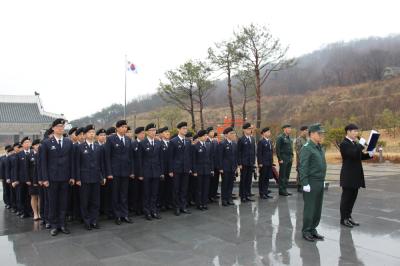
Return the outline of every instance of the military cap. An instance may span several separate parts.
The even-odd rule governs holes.
[[[77,136],[81,134],[82,133],[84,133],[85,128],[84,127],[80,127],[76,130],[75,135]]]
[[[116,126],[114,127],[118,128],[121,127],[125,125],[127,125],[127,121],[125,120],[120,120],[116,122]]]
[[[161,128],[160,127],[159,132],[160,134],[166,131],[168,131],[168,127],[166,126]]]
[[[324,133],[325,131],[323,127],[322,128],[321,124],[317,123],[316,124],[310,125],[308,128],[310,133],[315,132]]]
[[[20,143],[22,144],[26,141],[31,139],[28,137],[24,137],[21,141]]]
[[[261,134],[262,134],[270,130],[270,128],[268,127],[266,127],[261,130]]]
[[[292,126],[289,124],[284,124],[282,127],[282,129],[289,128]]]
[[[193,136],[193,140],[196,140],[199,136],[196,134]]]
[[[95,130],[95,128],[93,124],[91,124],[87,125],[84,129],[83,132],[86,133],[91,130]]]
[[[186,132],[188,133],[184,136],[187,138],[189,138],[193,137],[193,133],[189,131],[190,132]]]
[[[225,135],[233,131],[234,131],[232,127],[228,127],[224,129],[223,134]]]
[[[301,126],[300,129],[300,131],[304,131],[308,129],[308,126]]]
[[[33,139],[32,146],[42,143],[41,142],[41,140],[39,139],[35,139],[34,141]]]
[[[187,127],[187,122],[181,122],[177,124],[177,128],[179,129],[183,127]]]
[[[109,127],[106,131],[106,135],[110,135],[114,133],[115,133],[116,129],[115,127]]]
[[[17,145],[19,148],[20,144],[19,142],[15,142],[12,146],[12,148],[16,147]]]
[[[247,122],[245,123],[244,123],[242,127],[243,129],[247,129],[251,127],[251,124]]]
[[[97,130],[96,133],[97,136],[101,134],[106,134],[106,130],[102,128],[101,128]]]
[[[155,129],[156,127],[157,126],[153,123],[149,123],[147,126],[146,124],[145,131],[147,131],[151,129]]]
[[[8,149],[7,147],[6,151],[9,152],[13,151],[13,146],[9,145],[8,145]]]
[[[135,130],[135,134],[138,134],[144,131],[144,127],[140,126],[142,127],[137,127]]]
[[[214,130],[213,127],[208,127],[206,130],[207,134],[211,132],[209,131],[213,131]]]
[[[76,133],[76,130],[79,128],[75,127],[73,127],[69,130],[68,135],[72,135],[75,131]]]
[[[9,148],[12,148],[12,146],[10,145],[6,145],[5,148],[6,152]]]
[[[352,123],[350,124],[348,124],[345,128],[346,133],[348,131],[354,130],[358,130],[359,129],[358,126]]]
[[[55,120],[54,120],[52,124],[52,127],[54,127],[60,124],[64,125],[66,121],[64,119],[60,118],[59,118]]]
[[[198,137],[201,137],[207,134],[207,131],[203,129],[202,129],[198,131],[197,134]]]

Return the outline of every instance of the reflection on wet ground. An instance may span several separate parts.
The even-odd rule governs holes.
[[[334,183],[325,194],[322,220],[318,231],[326,237],[324,242],[310,243],[301,240],[301,226],[303,202],[301,194],[295,194],[289,198],[278,197],[274,190],[274,199],[241,204],[230,207],[210,205],[210,210],[205,212],[193,210],[193,214],[176,217],[171,213],[163,213],[163,220],[149,222],[140,217],[134,217],[135,224],[117,226],[111,221],[102,221],[102,230],[86,231],[78,224],[71,224],[72,235],[51,237],[47,231],[27,220],[21,220],[0,206],[0,257],[1,265],[118,265],[245,265],[400,265],[400,176],[367,177],[368,189],[360,192],[353,217],[361,223],[360,227],[352,229],[339,227],[339,210],[340,188]]]

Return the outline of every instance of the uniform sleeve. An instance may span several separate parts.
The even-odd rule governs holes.
[[[80,181],[81,179],[80,171],[81,167],[81,155],[80,148],[78,147],[76,147],[75,156],[75,162],[74,162],[76,174],[75,175],[76,181]]]
[[[279,162],[280,161],[282,160],[281,157],[281,153],[280,155],[281,151],[282,139],[279,135],[276,142],[276,154]]]
[[[106,172],[106,176],[110,176],[112,175],[111,162],[111,145],[112,147],[111,141],[112,140],[108,139],[105,144],[105,160]]]
[[[309,184],[309,171],[310,167],[309,167],[311,155],[309,149],[303,148],[300,152],[300,165],[299,167],[300,181],[303,186],[305,186]]]
[[[262,140],[260,140],[257,145],[257,151],[256,149],[257,158],[257,162],[258,164],[262,164],[262,151],[263,153],[262,144]]]

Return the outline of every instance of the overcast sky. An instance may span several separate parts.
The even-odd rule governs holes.
[[[275,36],[279,37],[284,44],[290,45],[289,56],[296,56],[310,52],[332,42],[399,33],[399,1],[358,1],[354,0],[316,1],[281,0],[241,1],[226,0],[178,1],[167,0],[159,1],[98,1],[81,0],[77,1],[0,1],[0,94],[32,95],[35,90],[40,92],[46,112],[64,113],[69,120],[93,113],[113,103],[124,103],[124,54],[137,65],[138,74],[128,73],[128,100],[138,95],[154,93],[165,71],[176,67],[189,59],[201,59],[206,57],[208,48],[214,43],[232,36],[232,31],[238,26],[253,22],[268,25]]]

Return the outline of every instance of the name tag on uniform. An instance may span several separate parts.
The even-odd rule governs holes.
[[[199,149],[200,154],[202,152],[204,151],[201,149]]]
[[[138,150],[137,146],[134,150],[137,151]]]
[[[87,152],[88,154],[88,150],[84,150],[85,155]]]
[[[55,146],[51,146],[51,150],[55,150],[57,148]]]
[[[31,160],[32,161],[36,160],[32,157]]]
[[[179,150],[182,146],[180,145],[178,146]]]
[[[145,149],[148,151],[151,149],[148,147]]]
[[[119,147],[119,144],[116,144],[115,147]]]
[[[229,150],[231,148],[228,146],[227,145],[226,150]]]
[[[22,157],[21,160],[24,160],[26,158]]]

